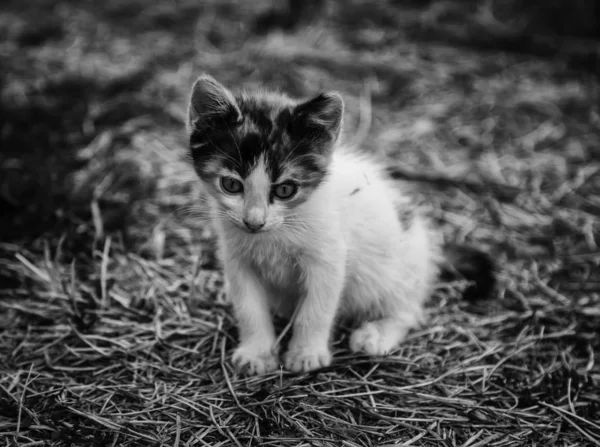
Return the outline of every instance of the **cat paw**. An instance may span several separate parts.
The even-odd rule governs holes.
[[[382,356],[390,354],[398,345],[406,331],[398,330],[398,328],[392,328],[380,325],[375,322],[367,322],[353,332],[350,338],[350,348],[352,352],[359,353],[364,353],[373,356]]]
[[[293,349],[287,352],[285,359],[285,368],[290,371],[297,373],[313,371],[330,365],[332,360],[332,356],[328,347],[318,348],[311,347],[309,347],[298,349]]]
[[[279,366],[279,360],[276,355],[269,351],[257,351],[241,346],[234,351],[232,358],[232,361],[235,367],[238,372],[247,375],[260,375],[275,371]]]

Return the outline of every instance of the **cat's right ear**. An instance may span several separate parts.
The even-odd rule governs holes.
[[[296,106],[293,113],[296,121],[304,126],[308,126],[311,130],[317,130],[317,133],[327,134],[331,142],[335,143],[339,137],[342,127],[344,108],[344,103],[340,94],[333,92],[319,94],[319,95]]]
[[[219,120],[225,120],[226,123],[237,123],[241,121],[242,115],[238,105],[232,93],[225,87],[208,74],[202,74],[196,81],[193,86],[188,109],[188,119],[186,124],[189,134],[196,130],[201,130],[214,125]]]

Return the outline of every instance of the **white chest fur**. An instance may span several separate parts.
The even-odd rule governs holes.
[[[262,284],[268,296],[270,304],[274,312],[283,316],[290,316],[303,290],[302,283],[302,271],[301,266],[305,256],[304,249],[288,239],[281,237],[273,237],[273,234],[244,234],[235,229],[235,234],[230,234],[221,240],[225,244],[223,248],[227,255],[235,257],[237,261],[246,264]]]

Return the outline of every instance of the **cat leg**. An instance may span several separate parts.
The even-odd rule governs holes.
[[[382,319],[366,322],[353,332],[350,338],[350,350],[357,353],[363,353],[376,356],[386,355],[395,350],[404,339],[410,329],[418,324],[416,317],[411,323],[410,319],[392,318],[382,318]]]
[[[254,273],[241,263],[235,263],[225,267],[228,274],[228,295],[232,303],[238,326],[240,342],[233,354],[232,361],[238,371],[253,375],[268,373],[277,369],[279,365],[278,354],[272,350],[275,343],[275,332],[268,304],[267,292]]]
[[[330,365],[332,357],[329,345],[329,341],[344,282],[344,256],[339,256],[340,262],[336,263],[315,262],[307,263],[305,270],[305,281],[306,295],[304,300],[299,303],[300,307],[293,325],[293,334],[285,359],[285,368],[294,372],[307,372]]]
[[[365,353],[369,355],[387,355],[396,349],[405,338],[410,329],[417,327],[423,322],[424,313],[423,304],[430,293],[432,288],[434,267],[430,260],[426,257],[418,263],[406,265],[405,260],[401,259],[387,268],[380,268],[380,275],[377,280],[366,281],[362,277],[362,284],[353,284],[349,291],[355,307],[363,304],[363,323],[351,334],[349,343],[351,351]],[[397,271],[403,271],[403,275],[397,275]],[[361,316],[359,311],[354,315]]]

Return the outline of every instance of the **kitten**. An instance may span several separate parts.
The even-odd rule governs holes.
[[[418,212],[405,214],[402,222],[398,213],[411,209],[410,202],[386,176],[382,167],[367,156],[355,153],[338,144],[344,109],[342,97],[335,93],[324,93],[303,102],[281,94],[262,92],[234,94],[210,76],[202,75],[193,86],[189,107],[188,126],[192,159],[209,201],[210,215],[218,236],[228,294],[238,323],[240,342],[233,355],[233,364],[251,374],[260,374],[275,370],[279,363],[272,311],[290,317],[294,314],[293,332],[284,361],[285,368],[295,372],[309,371],[328,366],[332,360],[329,343],[334,323],[339,318],[352,318],[362,323],[350,336],[350,350],[371,355],[384,355],[395,349],[410,329],[422,322],[424,301],[432,291],[442,257],[441,241]]]

